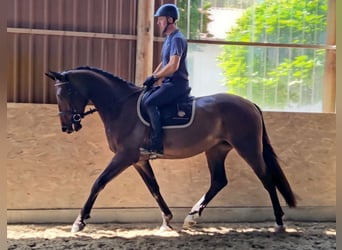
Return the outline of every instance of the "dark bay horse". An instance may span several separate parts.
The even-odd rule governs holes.
[[[284,231],[282,218],[284,214],[277,195],[276,188],[280,192],[289,207],[296,207],[296,199],[286,178],[280,166],[267,134],[261,110],[256,105],[241,97],[229,94],[217,94],[208,96],[195,98],[196,113],[191,126],[179,129],[168,129],[164,131],[164,159],[179,159],[193,156],[205,152],[211,179],[210,187],[200,200],[193,206],[184,222],[184,226],[192,226],[208,204],[222,188],[228,184],[224,164],[227,154],[234,148],[253,170],[269,194],[272,203],[277,229]],[[127,82],[107,72],[96,68],[86,67],[79,67],[62,73],[50,71],[45,74],[55,81],[57,99],[62,131],[68,133],[81,130],[81,119],[95,110],[85,111],[86,106],[90,101],[96,108],[104,124],[106,136],[111,150],[115,153],[108,165],[93,184],[90,194],[73,225],[72,232],[81,231],[85,226],[95,201],[100,192],[108,183],[131,165],[137,170],[161,209],[163,222],[161,229],[171,229],[170,222],[172,218],[172,214],[161,194],[149,161],[149,157],[141,154],[139,149],[149,136],[149,127],[142,122],[138,116],[137,102],[143,88]]]

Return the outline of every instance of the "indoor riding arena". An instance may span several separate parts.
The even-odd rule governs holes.
[[[209,95],[214,88],[229,92],[228,88],[217,78],[223,75],[215,59],[205,51],[220,51],[222,46],[255,48],[254,51],[280,48],[279,58],[285,50],[304,51],[310,50],[312,55],[323,55],[323,65],[310,71],[311,87],[299,83],[307,81],[302,72],[302,80],[289,82],[286,94],[292,102],[282,108],[260,101],[267,132],[282,169],[297,199],[297,207],[289,208],[283,198],[279,195],[284,212],[285,232],[276,232],[274,216],[271,201],[267,192],[249,165],[233,149],[224,161],[228,184],[209,204],[193,227],[183,227],[183,222],[191,209],[208,190],[210,183],[210,176],[204,152],[186,159],[158,159],[150,161],[161,192],[173,215],[171,223],[173,230],[160,230],[162,215],[157,203],[134,167],[130,167],[109,183],[99,194],[83,232],[71,233],[71,227],[87,199],[94,182],[114,156],[108,145],[103,124],[98,112],[83,118],[81,131],[62,134],[54,82],[43,74],[51,70],[61,72],[65,70],[87,65],[99,68],[140,85],[159,63],[164,38],[160,34],[153,14],[162,4],[175,3],[179,7],[181,15],[197,17],[188,10],[190,1],[96,0],[49,1],[43,0],[16,0],[9,3],[9,17],[7,31],[9,39],[9,79],[7,89],[7,136],[8,144],[7,167],[7,249],[336,249],[336,120],[335,97],[336,91],[335,68],[336,61],[335,20],[335,0],[315,1],[319,10],[324,1],[326,5],[324,37],[313,44],[255,41],[244,42],[226,40],[204,35],[204,29],[197,37],[184,30],[189,46],[190,79],[203,79],[204,83],[191,82],[194,96]],[[246,11],[251,11],[260,1],[205,1],[191,1],[191,10],[203,9],[192,5],[196,2],[207,3],[210,7],[205,13],[211,13],[219,20],[219,13],[236,9],[239,15],[234,22]],[[189,30],[192,25],[184,19],[179,19],[179,27],[184,23]],[[314,93],[309,98],[312,102],[303,104],[307,92]],[[210,87],[210,79],[217,80],[216,87]],[[213,70],[204,76],[205,67]],[[90,102],[86,109],[95,108]],[[201,26],[211,26],[203,21]],[[202,15],[197,21],[206,19]],[[291,99],[294,92],[297,99]]]

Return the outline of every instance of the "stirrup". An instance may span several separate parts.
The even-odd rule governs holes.
[[[163,150],[155,150],[147,148],[139,148],[141,154],[144,155],[148,155],[150,159],[155,159],[159,157],[162,157],[163,155]]]

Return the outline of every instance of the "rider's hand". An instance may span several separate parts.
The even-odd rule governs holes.
[[[148,77],[147,77],[143,84],[144,86],[148,87],[152,87],[153,85],[158,79],[156,78],[152,75]]]

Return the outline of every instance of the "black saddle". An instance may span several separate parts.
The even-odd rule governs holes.
[[[177,128],[185,127],[189,126],[192,122],[194,116],[195,110],[195,102],[194,97],[189,95],[191,88],[185,94],[179,97],[169,104],[159,107],[160,114],[162,126],[165,128]],[[138,112],[139,116],[143,123],[149,126],[149,118],[147,114],[144,109],[144,102],[148,96],[149,96],[160,87],[155,87],[150,89],[143,91],[138,101]]]

